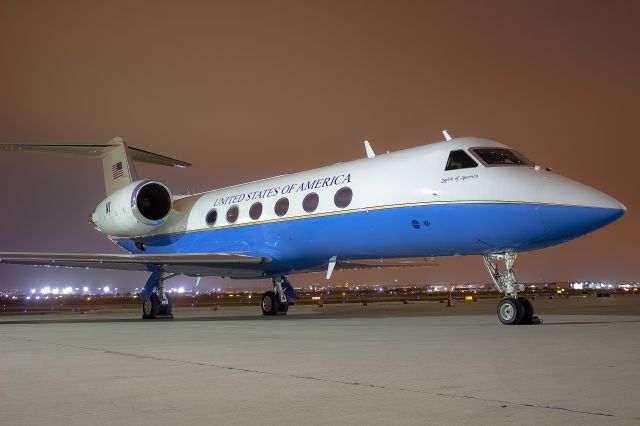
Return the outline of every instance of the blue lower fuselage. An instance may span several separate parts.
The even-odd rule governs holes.
[[[523,203],[451,203],[385,207],[366,210],[342,211],[324,215],[312,215],[253,224],[233,225],[210,229],[132,239],[120,239],[116,242],[131,253],[143,253],[134,243],[144,243],[144,253],[153,254],[186,253],[233,253],[272,258],[270,267],[264,277],[325,268],[331,256],[344,260],[466,255],[478,255],[486,253],[512,251],[520,252],[548,247],[573,239],[607,225],[624,214],[623,210],[603,208]]]

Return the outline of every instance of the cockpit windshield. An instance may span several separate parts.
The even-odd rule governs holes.
[[[462,150],[455,150],[451,151],[447,161],[445,169],[446,171],[453,170],[471,168],[477,167],[478,165],[469,155]]]
[[[488,166],[509,166],[513,165],[518,166],[526,166],[533,167],[534,163],[514,151],[503,148],[472,148],[470,151],[479,159]]]

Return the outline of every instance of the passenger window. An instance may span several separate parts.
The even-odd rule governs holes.
[[[263,208],[262,203],[258,202],[256,202],[250,207],[249,216],[254,220],[258,220],[261,216]]]
[[[500,148],[475,148],[471,150],[483,161],[488,165],[515,165],[534,166],[533,162],[518,154],[508,149]]]
[[[212,209],[207,213],[206,218],[206,222],[208,226],[213,226],[215,223],[217,219],[217,211],[216,209]]]
[[[233,206],[228,209],[228,210],[226,214],[226,218],[228,223],[235,223],[238,218],[239,214],[239,210],[238,206]]]
[[[454,150],[456,151],[451,151],[445,169],[446,171],[451,170],[471,168],[477,167],[478,164],[463,150]]]
[[[303,204],[302,202],[303,208],[304,210],[309,213],[313,212],[317,209],[319,202],[319,197],[317,193],[309,193],[303,200]]]
[[[351,203],[353,195],[352,189],[348,187],[344,187],[339,189],[336,193],[334,197],[334,202],[337,207],[341,208],[345,208]]]
[[[274,212],[275,212],[277,216],[281,217],[285,215],[288,211],[289,205],[289,201],[288,199],[283,197],[277,201],[274,207]]]

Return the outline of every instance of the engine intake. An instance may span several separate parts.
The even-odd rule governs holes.
[[[168,188],[159,182],[151,181],[136,181],[113,193],[99,204],[91,217],[91,221],[100,231],[110,235],[121,237],[128,237],[144,235],[163,225],[172,210],[172,196]]]
[[[161,224],[170,212],[172,205],[171,195],[167,187],[157,182],[143,182],[134,189],[131,202],[133,212],[137,219],[146,224],[151,225],[156,225]]]

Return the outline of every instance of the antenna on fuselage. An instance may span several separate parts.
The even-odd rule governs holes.
[[[373,158],[375,157],[375,153],[372,148],[368,140],[365,140],[364,143],[365,149],[367,156],[367,158]]]
[[[442,134],[444,135],[446,141],[448,141],[452,140],[452,139],[447,130],[442,130]]]

